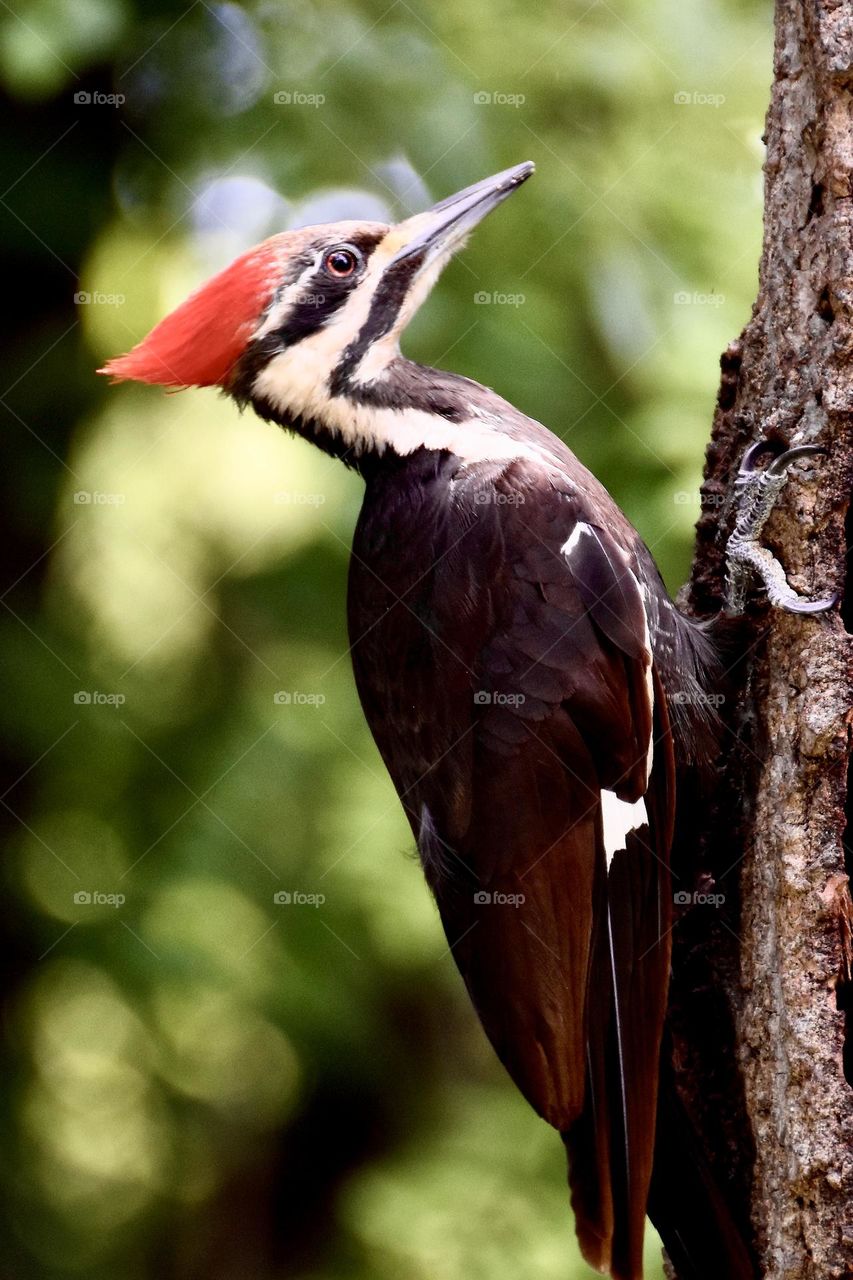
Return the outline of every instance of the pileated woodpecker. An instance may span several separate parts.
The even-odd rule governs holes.
[[[669,871],[678,768],[696,761],[708,736],[707,711],[716,658],[706,630],[675,609],[648,549],[602,486],[555,435],[473,380],[416,364],[400,354],[399,336],[470,229],[532,174],[527,162],[489,178],[394,226],[349,221],[284,232],[246,253],[189,298],[128,354],[109,361],[102,373],[171,387],[214,386],[357,469],[367,484],[351,557],[348,610],[355,678],[366,717],[408,817],[450,946],[487,1035],[518,1088],[566,1142],[578,1237],[589,1263],[621,1280],[641,1277],[644,1218],[649,1205],[681,1278],[751,1276],[747,1254],[667,1104],[668,1133],[659,1136],[656,1177],[682,1183],[674,1200],[664,1183],[652,1189],[661,1041],[667,995],[673,899]],[[759,472],[750,453],[740,476],[745,500],[729,547],[733,595],[741,599],[747,574],[762,576],[775,604],[806,612],[829,606],[796,597],[758,535],[789,465],[801,448]],[[679,1221],[674,1202],[696,1221]]]

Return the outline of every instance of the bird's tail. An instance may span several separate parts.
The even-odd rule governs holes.
[[[625,850],[618,851],[612,860],[605,892],[606,900],[594,941],[588,1009],[586,1089],[583,1111],[563,1136],[569,1160],[569,1180],[579,1245],[589,1264],[619,1280],[641,1280],[646,1208],[653,1164],[657,1077],[669,962],[669,932],[666,922],[671,897],[667,872],[647,840],[630,833]]]
[[[757,1272],[743,1235],[710,1168],[675,1087],[665,1046],[660,1069],[653,1167],[648,1193],[648,1214],[659,1233],[678,1280],[756,1280]],[[563,1137],[569,1158],[572,1199],[579,1242],[587,1262],[618,1280],[642,1280],[642,1239],[645,1214],[645,1169],[629,1169],[618,1120],[611,1121],[607,1113],[608,1082],[603,1072],[596,1081],[592,1080],[587,1103],[579,1119]]]
[[[755,1280],[757,1273],[743,1234],[701,1148],[691,1121],[677,1093],[668,1050],[665,1042],[661,1062],[654,1164],[647,1211],[661,1237],[679,1280]]]
[[[586,1085],[582,1112],[563,1136],[569,1160],[569,1181],[579,1244],[588,1263],[617,1280],[641,1280],[646,1209],[653,1166],[660,1047],[666,1007],[671,951],[672,896],[669,861],[672,833],[674,762],[665,697],[655,675],[655,756],[645,800],[647,822],[627,833],[624,846],[607,858],[603,843],[595,893],[594,926],[588,976],[586,1011]]]

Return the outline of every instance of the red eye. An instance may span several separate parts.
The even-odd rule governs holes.
[[[360,258],[354,249],[347,247],[341,247],[332,250],[326,254],[323,264],[325,270],[331,275],[337,277],[346,277],[352,275],[359,264]]]

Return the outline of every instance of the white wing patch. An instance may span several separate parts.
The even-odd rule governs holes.
[[[620,800],[612,790],[601,789],[601,802],[604,842],[608,869],[616,852],[626,849],[628,833],[648,824],[648,816],[643,796],[633,803]]]
[[[645,670],[645,679],[650,711],[654,712],[654,702],[653,657],[650,639],[648,602],[648,594],[631,568],[627,555],[618,544],[614,544],[622,557],[641,601],[644,624],[644,631],[642,642],[646,653]],[[569,559],[575,551],[582,536],[591,537],[600,543],[594,527],[583,521],[577,521],[569,537],[561,548],[561,553]],[[653,764],[654,732],[652,727],[647,750],[646,771],[647,781],[651,774]],[[605,792],[601,794],[613,794]]]
[[[579,520],[575,525],[569,537],[561,548],[561,553],[566,556],[571,556],[577,546],[582,535],[591,535],[593,532],[590,526],[585,522]]]
[[[645,628],[643,641],[647,656],[645,674],[646,686],[650,709],[654,712],[654,692],[653,659],[650,636],[649,621],[648,596],[646,589],[641,585],[633,571],[629,570],[642,599]],[[651,775],[654,756],[654,725],[650,734],[647,755],[647,764],[646,773],[647,783]]]

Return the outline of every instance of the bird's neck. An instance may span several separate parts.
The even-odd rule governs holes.
[[[249,398],[259,415],[294,431],[366,475],[380,463],[389,464],[424,451],[453,455],[466,462],[529,456],[533,447],[530,441],[513,437],[506,428],[509,418],[522,416],[492,391],[460,375],[421,365],[397,353],[373,377],[343,373],[338,369],[330,376],[299,362],[299,347],[284,353],[255,376]]]

